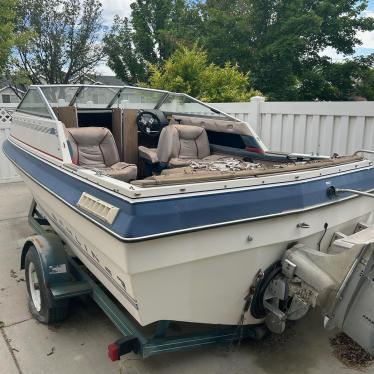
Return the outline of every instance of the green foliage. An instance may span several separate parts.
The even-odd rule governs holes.
[[[194,45],[191,49],[181,46],[166,61],[161,69],[154,65],[150,66],[151,75],[149,81],[151,87],[161,89],[179,92],[183,92],[207,102],[224,102],[247,101],[253,96],[262,94],[261,93],[250,89],[250,85],[249,74],[244,74],[239,71],[238,66],[234,66],[227,62],[223,68],[216,65],[208,63],[207,53]]]
[[[115,17],[113,26],[104,40],[106,52],[108,56],[108,65],[116,74],[119,78],[130,83],[147,80],[149,72],[148,68],[149,64],[160,64],[174,52],[179,42],[189,40],[193,41],[196,37],[195,23],[199,21],[198,12],[196,8],[185,0],[137,0],[131,4],[132,13],[131,19]]]
[[[230,60],[238,63],[244,71],[251,70],[254,86],[264,92],[273,99],[282,100],[291,100],[304,98],[299,90],[301,77],[310,74],[325,64],[325,60],[320,53],[327,47],[333,47],[339,52],[350,55],[354,52],[354,46],[361,44],[357,36],[357,31],[374,30],[374,19],[361,17],[361,13],[367,6],[367,1],[341,0],[317,0],[313,1],[307,0],[280,1],[270,0],[234,0],[229,3],[223,0],[207,0],[205,4],[201,5],[204,15],[204,30],[202,38],[202,45],[207,49],[210,60],[218,64]]]
[[[8,61],[9,56],[12,48],[15,42],[14,31],[15,12],[16,0],[0,0],[0,74],[2,73]]]
[[[300,77],[299,86],[299,96],[306,100],[326,100],[333,101],[350,100],[356,97],[366,97],[369,101],[373,99],[374,88],[373,83],[373,77],[374,55],[353,59],[340,62],[332,63],[326,59],[318,67],[312,66],[304,71]]]
[[[101,19],[102,7],[99,0],[20,0],[17,13],[19,21],[17,27],[20,32],[28,32],[30,36],[28,42],[17,45],[17,62],[18,68],[24,71],[33,83],[41,83],[41,76],[49,83],[61,83],[78,82],[82,76],[91,73],[93,69],[104,56],[99,38],[102,28]]]
[[[356,88],[355,92],[357,96],[360,96],[365,98],[368,100],[374,101],[374,69],[370,69],[365,72],[362,76],[356,87]]]
[[[116,74],[121,79],[126,82],[134,82],[146,80],[147,74],[146,64],[145,60],[141,54],[135,47],[133,42],[134,34],[129,21],[126,17],[122,19],[116,16],[111,30],[104,39],[105,47],[104,45],[104,50],[108,57],[108,65]]]
[[[231,65],[228,61],[223,68],[213,64],[210,64],[204,72],[202,79],[202,92],[201,97],[202,101],[211,102],[242,102],[249,101],[252,96],[262,96],[262,94],[259,90],[250,89],[250,82],[249,73],[245,74],[241,73],[237,65]]]
[[[106,50],[109,56],[109,65],[119,77],[129,82],[148,81],[150,72],[154,81],[160,72],[154,66],[161,66],[175,51],[178,45],[189,47],[197,44],[207,52],[207,61],[225,69],[227,63],[244,74],[250,72],[252,86],[262,92],[271,100],[343,100],[362,93],[371,98],[371,89],[364,81],[371,82],[370,61],[358,61],[352,58],[341,63],[334,63],[328,58],[323,56],[323,51],[329,47],[346,56],[353,55],[356,46],[361,44],[357,32],[374,30],[374,19],[370,17],[363,17],[362,13],[367,7],[367,0],[198,0],[194,1],[182,0],[136,0],[132,5],[132,14],[130,19],[117,19],[106,41]],[[172,82],[182,90],[197,86],[188,79],[183,79],[183,74]],[[218,74],[212,74],[209,79],[214,79]],[[207,88],[207,97],[218,93],[210,94]],[[153,66],[151,73],[148,66]]]

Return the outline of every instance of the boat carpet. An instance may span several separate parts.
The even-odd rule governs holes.
[[[195,170],[189,167],[170,169],[171,172],[166,171],[166,173],[159,175],[155,175],[142,180],[137,180],[130,183],[139,187],[150,187],[162,185],[184,184],[191,183],[205,182],[253,177],[265,176],[284,173],[320,169],[350,163],[361,161],[363,160],[363,156],[354,155],[315,161],[310,161],[307,163],[303,163],[297,164],[293,163],[273,165],[272,167],[264,167],[247,170],[233,171],[221,171]]]

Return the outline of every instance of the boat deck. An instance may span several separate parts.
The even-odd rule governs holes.
[[[160,175],[156,175],[140,180],[133,181],[132,184],[141,187],[151,187],[159,185],[182,184],[236,179],[265,176],[319,169],[361,161],[363,157],[357,155],[353,156],[345,156],[337,158],[304,161],[286,162],[260,160],[254,159],[249,162],[238,161],[244,165],[235,164],[235,160],[239,160],[239,158],[232,158],[234,165],[230,169],[230,156],[224,156],[229,159],[226,170],[222,170],[214,167],[214,162],[210,162],[204,165],[204,163],[192,163],[192,166],[169,169],[163,170]]]

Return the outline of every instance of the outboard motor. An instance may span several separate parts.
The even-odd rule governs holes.
[[[349,236],[337,232],[327,254],[300,244],[296,245],[286,251],[281,261],[263,273],[261,281],[257,284],[251,307],[252,314],[257,318],[264,317],[266,325],[272,332],[281,333],[285,330],[287,320],[296,320],[305,316],[311,307],[319,306],[324,316],[324,327],[328,329],[338,328],[348,335],[371,354],[374,354],[374,227],[368,227]],[[257,315],[262,309],[263,315]]]

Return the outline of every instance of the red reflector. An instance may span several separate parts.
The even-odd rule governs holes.
[[[117,344],[115,343],[113,343],[108,346],[108,356],[112,361],[116,361],[120,359],[119,352],[119,348]]]
[[[245,150],[249,152],[252,152],[260,154],[264,154],[264,152],[261,148],[251,147],[246,147]]]

